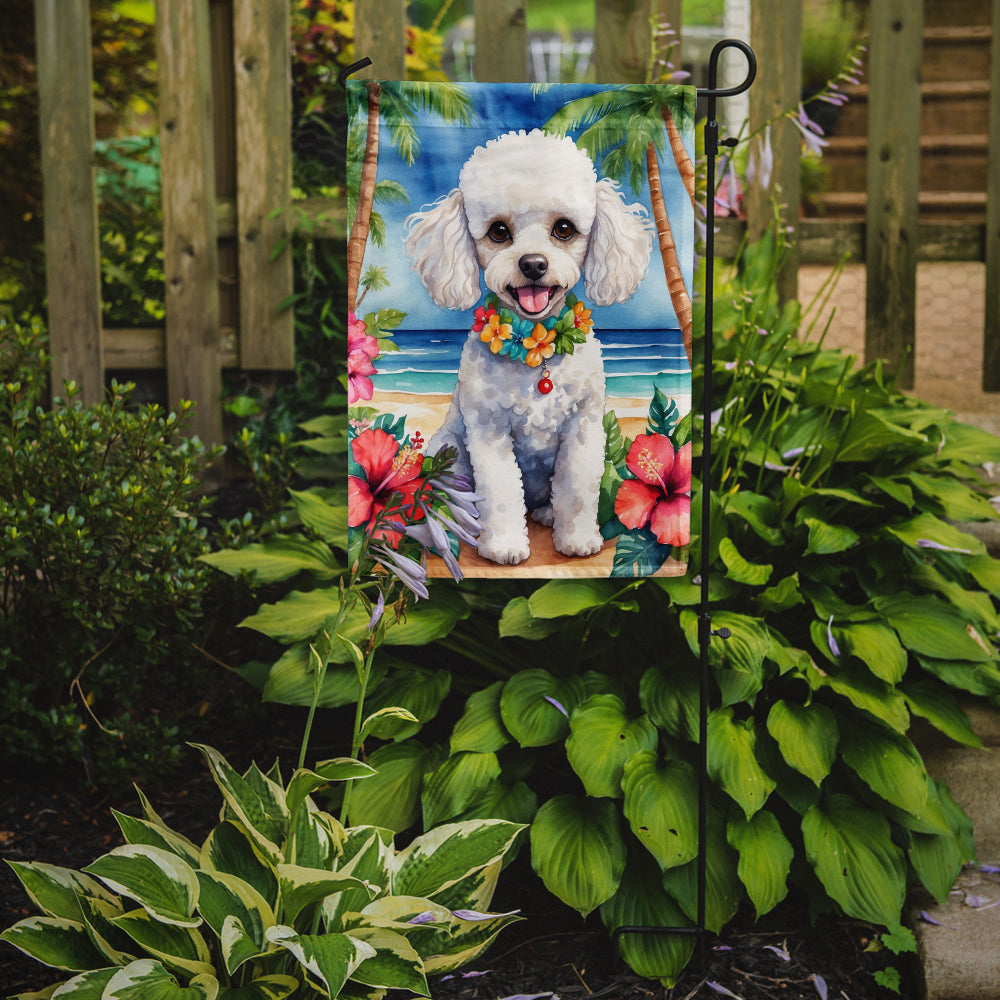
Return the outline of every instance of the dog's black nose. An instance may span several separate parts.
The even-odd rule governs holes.
[[[519,260],[519,267],[523,274],[532,281],[536,281],[542,278],[546,273],[548,266],[547,258],[541,254],[529,254],[522,256]]]

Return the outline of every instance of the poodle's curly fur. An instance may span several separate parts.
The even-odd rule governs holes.
[[[472,309],[481,301],[480,275],[503,306],[525,320],[544,320],[561,312],[569,292],[583,276],[586,297],[597,307],[628,300],[645,275],[652,246],[652,228],[641,204],[627,204],[614,181],[599,179],[591,159],[569,138],[532,131],[509,132],[477,148],[460,170],[458,186],[431,207],[408,216],[406,246],[414,270],[436,304],[449,309]],[[491,353],[471,330],[460,359],[458,381],[445,422],[428,444],[430,454],[446,444],[457,449],[456,471],[471,476],[481,496],[479,554],[500,564],[517,564],[529,556],[526,514],[552,528],[555,550],[567,556],[588,556],[600,550],[602,542],[597,520],[598,493],[604,466],[605,383],[599,342],[592,335],[572,353],[557,354],[545,363],[554,388],[546,395],[537,390],[539,370]]]

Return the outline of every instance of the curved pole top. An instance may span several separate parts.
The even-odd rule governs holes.
[[[699,97],[704,96],[710,98],[726,97],[738,95],[748,90],[754,81],[757,70],[756,57],[750,45],[739,39],[724,39],[715,44],[711,52],[709,62],[709,88],[698,88],[697,93]],[[742,83],[734,87],[722,88],[717,87],[718,62],[721,54],[726,48],[736,48],[743,52],[747,60],[748,66],[747,76]]]

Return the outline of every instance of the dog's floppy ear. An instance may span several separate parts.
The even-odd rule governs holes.
[[[456,188],[425,211],[413,213],[406,220],[407,234],[405,248],[412,261],[412,268],[437,305],[451,309],[470,309],[478,303],[480,296],[479,269],[475,246],[468,229],[461,192]]]
[[[597,184],[597,211],[589,242],[584,268],[586,294],[598,307],[626,301],[636,291],[644,276],[651,252],[652,228],[644,209],[639,203],[628,205],[614,181],[602,178]]]

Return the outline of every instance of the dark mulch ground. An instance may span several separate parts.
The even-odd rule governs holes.
[[[585,923],[546,894],[523,856],[503,874],[494,907],[501,910],[520,908],[526,919],[503,932],[494,946],[469,969],[448,979],[431,978],[434,1000],[496,1000],[511,996],[636,1000],[685,1000],[733,995],[749,1000],[829,997],[833,1000],[884,1000],[892,996],[875,984],[872,973],[892,963],[903,972],[902,997],[918,995],[903,963],[882,952],[865,951],[873,938],[869,927],[847,920],[826,920],[811,928],[803,905],[789,902],[756,926],[748,915],[741,915],[720,938],[706,941],[706,969],[688,969],[672,991],[636,976],[616,958],[595,917]],[[0,779],[0,859],[37,860],[73,868],[80,868],[122,841],[110,807],[136,815],[140,812],[134,795],[125,792],[109,797],[72,783],[72,777],[8,775]],[[192,767],[149,795],[165,822],[196,839],[205,835],[216,817],[220,799],[200,758],[192,752]],[[0,996],[42,987],[60,978],[5,944],[0,944]],[[8,867],[0,865],[0,928],[32,914],[31,906]],[[220,740],[220,748],[238,764],[244,756],[239,745]]]

